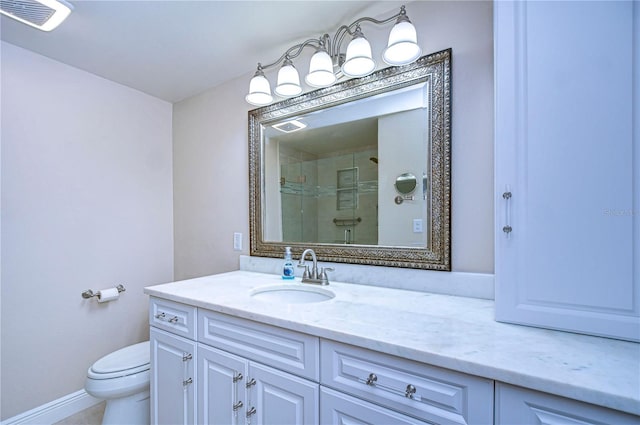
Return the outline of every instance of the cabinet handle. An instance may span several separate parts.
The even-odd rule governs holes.
[[[255,407],[251,407],[246,413],[246,417],[248,418],[257,412]]]
[[[243,379],[244,378],[242,374],[243,373],[239,373],[233,377],[233,382],[235,383]]]
[[[191,378],[186,379],[188,380],[183,381],[183,386],[185,386],[189,385],[193,383],[193,379]]]
[[[191,353],[183,353],[183,357],[182,358],[183,362],[185,362],[191,360],[192,360],[193,357]]]
[[[414,395],[416,392],[416,388],[414,385],[410,384],[408,384],[405,391],[405,397],[412,399],[413,399]]]
[[[233,411],[236,411],[243,407],[243,402],[241,401],[236,402],[238,403],[233,404]]]
[[[368,385],[373,386],[377,380],[378,379],[376,375],[374,373],[370,373],[366,381],[366,385]]]
[[[357,378],[357,381],[376,388],[383,391],[396,395],[400,395],[407,398],[418,401],[422,400],[421,396],[417,394],[417,389],[413,384],[408,384],[405,389],[393,388],[377,382],[379,377],[374,373],[370,373],[367,379],[361,378]]]
[[[166,317],[166,313],[164,312],[162,312],[154,315],[155,318],[160,320],[164,321]],[[170,323],[178,323],[179,321],[179,320],[178,316],[174,316],[167,321]]]
[[[246,388],[250,388],[252,386],[256,384],[256,380],[252,378],[252,379],[249,380],[246,384]]]
[[[502,197],[505,201],[505,224],[502,229],[508,239],[513,229],[510,224],[511,220],[511,209],[510,200],[512,197],[512,193],[509,185],[505,185],[505,191],[502,195]]]

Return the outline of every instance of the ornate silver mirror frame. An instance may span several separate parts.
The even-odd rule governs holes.
[[[330,87],[318,90],[250,111],[248,115],[249,142],[250,236],[250,256],[282,258],[286,246],[291,246],[295,256],[299,254],[306,248],[314,248],[319,260],[346,263],[451,271],[451,49],[424,56],[411,65],[383,69],[363,78],[348,80]],[[429,151],[431,191],[429,226],[430,234],[428,246],[423,248],[409,247],[282,242],[265,241],[263,236],[264,210],[264,188],[263,127],[281,120],[410,86],[419,83],[426,83],[429,87],[429,129],[431,138]]]

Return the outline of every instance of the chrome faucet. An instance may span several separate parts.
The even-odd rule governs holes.
[[[308,283],[324,285],[328,285],[329,283],[327,273],[329,271],[333,271],[333,268],[327,267],[320,268],[318,272],[317,259],[315,252],[311,249],[305,249],[302,254],[298,263],[298,267],[304,267],[304,270],[302,278],[302,283]],[[309,270],[309,266],[305,264],[305,258],[310,252],[313,262],[311,271]]]

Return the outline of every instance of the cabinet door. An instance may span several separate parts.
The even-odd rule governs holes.
[[[500,1],[494,3],[495,112],[496,320],[640,341],[640,154],[640,115],[637,106],[640,100],[640,2],[552,2]]]
[[[151,423],[172,425],[183,424],[195,424],[195,399],[196,343],[181,337],[151,327],[150,332],[151,356],[150,360],[151,372],[150,386],[152,403],[151,408]]]
[[[364,401],[329,389],[321,386],[320,403],[320,423],[323,425],[372,425],[383,424],[406,425],[426,425],[427,423],[419,420]]]
[[[248,361],[237,356],[209,347],[199,344],[198,349],[198,377],[197,381],[198,397],[198,423],[216,425],[243,424],[244,422],[247,401],[245,396],[246,392],[245,385],[248,372]]]
[[[640,423],[640,417],[572,400],[501,383],[496,383],[496,425],[507,424],[536,425],[545,424],[552,425],[561,424],[565,425],[636,424]]]
[[[249,380],[255,379],[255,385],[250,386],[248,412],[252,413],[247,417],[251,424],[262,425],[311,425],[319,423],[319,384],[295,376],[266,366],[251,362],[249,369]]]

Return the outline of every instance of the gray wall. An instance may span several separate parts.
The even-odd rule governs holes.
[[[2,126],[2,222],[1,330],[2,420],[82,389],[88,368],[95,360],[119,348],[148,338],[148,298],[141,292],[144,286],[171,281],[173,276],[171,123],[172,106],[168,103],[6,43],[2,43]],[[112,287],[121,282],[127,289],[117,301],[102,304],[80,298],[82,290]]]
[[[180,279],[238,269],[238,254],[248,254],[248,160],[247,111],[252,108],[243,101],[253,70],[248,70],[245,76],[174,105],[174,162],[175,278]],[[452,215],[453,238],[452,261],[454,271],[493,273],[493,34],[491,2],[429,2],[406,3],[408,14],[418,31],[419,41],[425,54],[449,48],[453,48],[452,103],[453,184]],[[366,33],[375,49],[381,50],[388,32],[387,28],[377,32],[368,29]],[[233,232],[243,232],[244,248],[242,252],[233,251]],[[269,61],[275,58],[255,58],[256,61]],[[274,76],[269,73],[267,77],[274,81]]]

